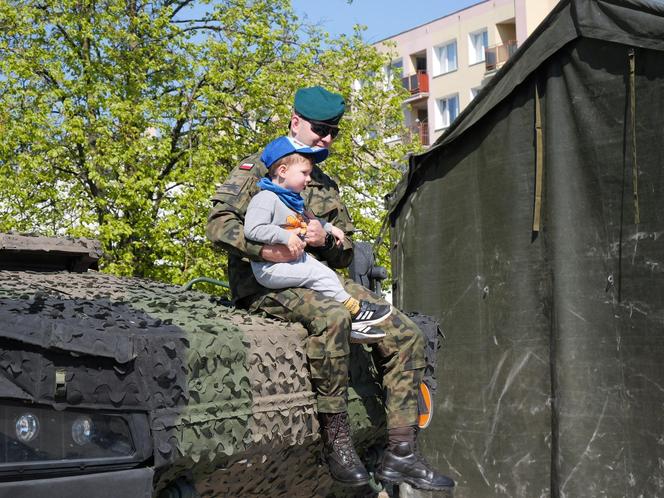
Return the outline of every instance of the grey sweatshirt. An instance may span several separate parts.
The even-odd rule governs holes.
[[[296,212],[287,207],[279,198],[276,194],[270,191],[264,190],[254,196],[249,203],[245,217],[244,226],[244,234],[247,239],[266,244],[287,244],[292,232],[278,226],[287,223],[287,217],[296,215]],[[326,232],[330,232],[332,225],[324,220],[319,220]]]

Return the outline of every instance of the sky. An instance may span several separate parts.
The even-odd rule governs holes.
[[[299,17],[307,17],[309,21],[321,25],[324,29],[333,35],[348,34],[352,33],[354,24],[364,24],[367,28],[364,34],[365,42],[374,43],[404,31],[477,3],[482,0],[354,0],[349,4],[347,0],[292,0],[292,5]]]

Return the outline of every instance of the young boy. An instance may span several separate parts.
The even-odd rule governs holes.
[[[344,304],[352,316],[351,337],[354,342],[375,342],[385,337],[374,330],[369,333],[364,333],[372,326],[384,321],[392,312],[390,305],[373,304],[367,301],[359,301],[346,292],[334,271],[304,251],[306,244],[302,239],[306,231],[307,222],[314,217],[312,213],[306,212],[303,199],[300,195],[310,181],[313,164],[323,161],[328,155],[328,149],[302,146],[289,137],[281,137],[268,144],[260,157],[269,170],[268,177],[262,178],[258,184],[262,190],[251,199],[245,217],[244,232],[247,239],[267,244],[283,244],[287,246],[294,260],[286,263],[250,262],[256,280],[266,288],[279,289],[291,287],[307,287]],[[324,230],[334,236],[339,244],[344,241],[344,231],[321,219]]]

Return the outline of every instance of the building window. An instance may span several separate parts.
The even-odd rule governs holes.
[[[458,94],[456,94],[436,100],[435,112],[436,110],[435,119],[436,129],[446,128],[450,126],[450,125],[459,114],[459,101]]]
[[[469,63],[470,65],[485,61],[485,50],[488,46],[488,31],[484,29],[469,34]]]
[[[396,59],[389,64],[384,67],[385,78],[386,86],[391,86],[395,78],[399,81],[402,76],[403,68],[403,59]]]
[[[457,69],[457,45],[456,40],[445,44],[433,47],[433,76],[453,71]]]

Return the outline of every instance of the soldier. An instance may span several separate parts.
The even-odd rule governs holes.
[[[285,245],[266,245],[244,239],[243,221],[249,201],[259,190],[257,182],[269,172],[257,153],[241,162],[218,189],[212,199],[213,206],[208,218],[207,236],[215,245],[228,251],[230,285],[235,305],[254,312],[261,311],[288,321],[300,322],[309,332],[306,349],[323,432],[324,450],[331,475],[338,481],[350,486],[366,485],[370,479],[352,444],[346,404],[349,365],[351,317],[345,305],[307,288],[269,289],[260,286],[253,276],[250,261],[286,262],[293,258]],[[455,481],[435,471],[416,450],[418,410],[417,396],[425,365],[423,336],[415,324],[396,309],[380,326],[386,337],[373,346],[380,359],[377,366],[382,369],[388,432],[388,444],[377,474],[380,479],[394,483],[406,482],[417,488],[435,490],[451,489]],[[317,218],[308,223],[305,240],[308,252],[334,269],[346,268],[353,259],[353,225],[335,182],[315,164],[308,187],[302,193],[305,203],[315,215],[342,229],[346,235],[342,245],[337,245],[333,236],[326,233]],[[289,132],[292,138],[308,146],[329,148],[339,131],[339,123],[345,110],[343,97],[318,86],[296,91]],[[383,299],[347,278],[343,284],[348,293],[357,299],[386,305]]]

